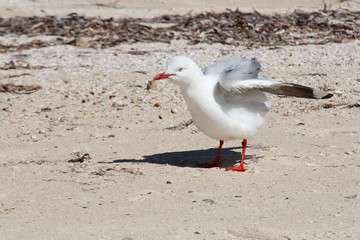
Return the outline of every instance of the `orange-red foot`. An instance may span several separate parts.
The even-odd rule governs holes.
[[[242,165],[235,167],[230,167],[226,168],[226,171],[234,171],[245,172],[247,169],[244,168],[244,166],[240,166]]]
[[[221,166],[220,162],[215,161],[211,163],[206,163],[198,165],[204,168],[211,168],[216,167],[221,168]]]

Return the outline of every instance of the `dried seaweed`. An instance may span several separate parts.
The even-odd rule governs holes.
[[[268,15],[262,14],[255,10],[251,13],[246,13],[236,10],[229,10],[219,13],[210,12],[194,15],[165,15],[149,19],[135,18],[106,19],[80,16],[74,12],[62,18],[56,16],[0,18],[0,35],[4,36],[8,34],[17,35],[24,34],[30,37],[44,35],[58,37],[54,40],[45,41],[39,40],[34,40],[28,43],[16,45],[6,45],[0,44],[0,52],[15,51],[31,48],[39,48],[53,45],[66,44],[77,46],[77,42],[85,38],[85,47],[111,47],[124,43],[147,42],[162,42],[169,43],[175,39],[183,39],[188,40],[189,44],[206,43],[210,44],[217,43],[255,47],[266,46],[273,47],[289,45],[324,44],[331,42],[342,42],[360,38],[360,12],[342,9],[336,10],[331,10],[325,9],[313,12],[305,12],[297,10],[288,14],[280,14]],[[152,24],[166,24],[166,27],[153,27]]]
[[[72,153],[71,154],[72,158],[68,160],[67,161],[67,162],[72,163],[84,163],[82,162],[87,161],[91,159],[91,157],[90,157],[89,153],[78,152],[74,152]]]
[[[291,45],[320,44],[325,44],[329,42],[341,42],[345,40],[358,38],[360,35],[360,12],[353,12],[346,10],[333,10],[329,11],[325,10],[310,13],[299,11],[283,15],[278,14],[272,15],[263,15],[255,11],[254,13],[244,13],[237,10],[233,11],[226,12],[217,14],[213,13],[200,14],[194,17],[189,17],[186,21],[182,21],[171,28],[176,31],[183,31],[182,37],[194,43],[204,42],[205,43],[216,43],[240,45],[244,45],[249,47]]]
[[[18,60],[16,61],[12,60],[8,62],[4,62],[4,63],[0,65],[0,70],[5,70],[22,69],[38,69],[49,68],[41,65],[31,65],[26,61],[22,60]],[[22,74],[25,75],[27,74]],[[16,75],[15,76],[16,78]]]
[[[174,131],[177,130],[179,131],[184,129],[191,125],[193,122],[193,120],[191,119],[187,121],[184,121],[175,126],[173,126],[165,128],[166,130],[170,130]]]
[[[345,102],[335,103],[337,104],[333,103],[325,103],[321,106],[326,109],[331,108],[341,107],[342,108],[359,108],[360,106],[360,101],[356,101],[358,102],[348,103],[350,102]]]
[[[0,93],[3,92],[7,93],[20,94],[30,94],[41,89],[41,86],[37,85],[17,85],[10,83],[8,84],[0,84]]]

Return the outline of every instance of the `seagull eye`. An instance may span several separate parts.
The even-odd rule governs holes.
[[[180,68],[179,67],[178,72],[182,72],[183,70],[184,69]]]

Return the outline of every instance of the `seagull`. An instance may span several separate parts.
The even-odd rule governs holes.
[[[155,76],[153,80],[167,79],[178,86],[192,116],[193,121],[197,128],[209,137],[220,141],[217,155],[214,162],[201,165],[206,168],[216,167],[221,168],[220,158],[220,154],[224,141],[230,140],[243,139],[242,144],[242,151],[241,162],[239,166],[225,168],[228,171],[238,171],[242,172],[246,171],[244,164],[245,152],[248,138],[253,138],[256,134],[260,126],[265,123],[265,115],[269,110],[271,103],[267,98],[266,93],[304,98],[319,99],[326,99],[332,97],[332,93],[297,84],[281,82],[262,77],[260,73],[261,66],[256,58],[249,59],[236,57],[231,57],[225,60],[219,61],[202,69],[191,59],[185,56],[176,56],[171,59],[167,66],[166,71]]]

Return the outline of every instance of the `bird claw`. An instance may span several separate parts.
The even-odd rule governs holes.
[[[230,167],[226,168],[226,171],[233,171],[244,172],[248,169],[243,168],[245,167],[241,165],[240,166],[234,167]]]

